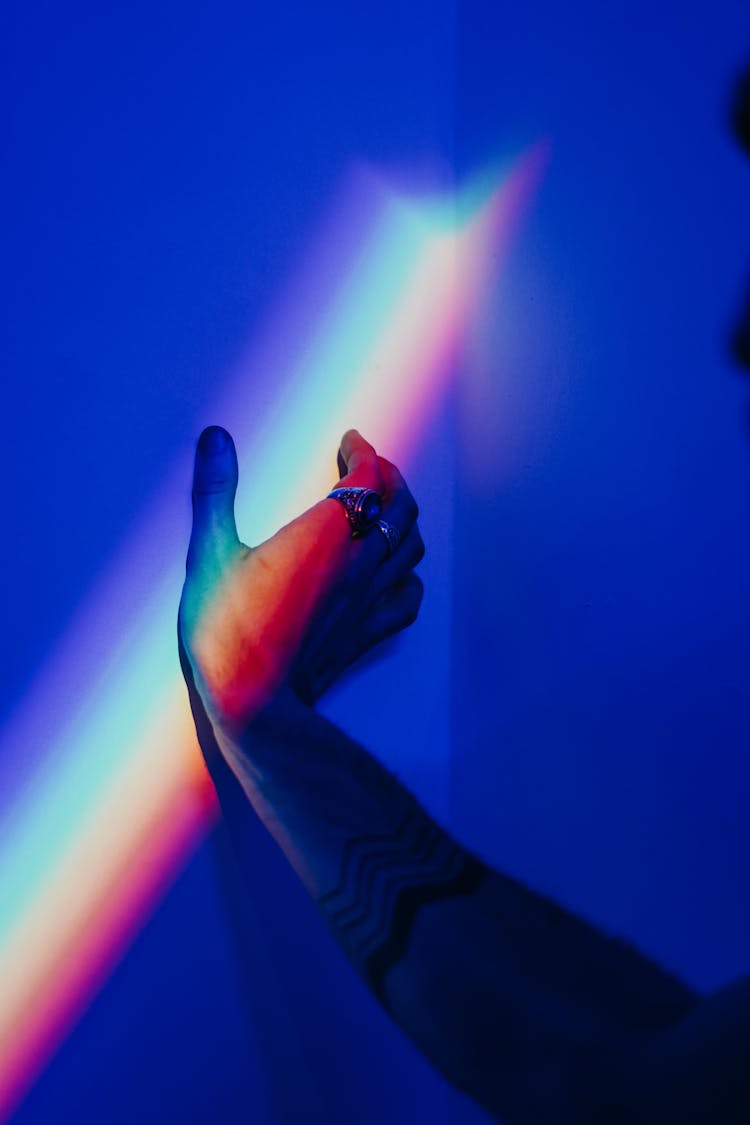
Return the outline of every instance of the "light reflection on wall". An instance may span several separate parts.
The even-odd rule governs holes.
[[[186,447],[160,486],[157,496],[84,606],[2,735],[0,799],[0,1120],[7,1117],[112,969],[217,815],[213,791],[202,763],[177,665],[175,620],[183,569],[191,453]],[[250,542],[261,541],[332,487],[336,448],[343,430],[355,425],[386,455],[408,469],[410,459],[456,366],[456,356],[488,274],[496,269],[544,164],[546,147],[538,144],[503,172],[495,170],[451,196],[420,198],[394,192],[370,170],[354,170],[312,243],[312,250],[218,397],[211,416],[196,423],[220,422],[233,432],[241,461],[237,516],[240,534]]]

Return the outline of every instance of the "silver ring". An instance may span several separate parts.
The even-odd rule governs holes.
[[[336,499],[343,507],[348,520],[352,529],[352,537],[359,537],[373,527],[382,510],[382,496],[372,488],[354,487],[338,487],[327,494],[326,499],[331,498]]]
[[[389,556],[394,554],[401,542],[401,534],[396,526],[382,519],[378,519],[375,525],[382,533],[389,547]]]

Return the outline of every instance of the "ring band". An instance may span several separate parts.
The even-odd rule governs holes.
[[[326,499],[330,498],[335,499],[341,504],[351,527],[353,537],[358,537],[373,527],[382,510],[382,498],[378,492],[371,488],[354,487],[339,487],[328,493]]]
[[[382,519],[378,519],[375,525],[382,533],[388,545],[389,551],[389,556],[393,555],[399,547],[401,540],[401,534],[396,526]]]

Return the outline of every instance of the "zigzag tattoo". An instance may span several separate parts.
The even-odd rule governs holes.
[[[387,971],[405,955],[416,912],[426,903],[471,893],[484,878],[488,868],[453,841],[428,817],[415,798],[405,793],[407,809],[393,834],[378,833],[350,839],[345,846],[338,886],[318,899],[318,903],[338,941],[380,1001],[384,1003],[383,983]]]

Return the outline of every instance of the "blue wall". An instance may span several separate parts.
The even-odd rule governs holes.
[[[744,800],[749,774],[750,605],[747,580],[750,565],[748,385],[731,358],[729,342],[744,296],[750,260],[750,165],[729,129],[731,96],[750,49],[750,17],[744,5],[693,6],[677,20],[673,5],[630,4],[614,15],[593,3],[564,10],[534,3],[503,13],[478,3],[463,21],[459,72],[460,160],[472,161],[494,133],[521,128],[551,137],[551,161],[538,203],[471,348],[464,382],[457,557],[454,739],[456,824],[496,863],[638,943],[700,987],[713,988],[747,969],[750,928]]]
[[[750,735],[750,567],[748,387],[730,359],[728,341],[750,268],[750,171],[728,129],[729,92],[750,51],[747,4],[724,0],[678,12],[673,4],[636,2],[606,15],[596,3],[496,5],[477,0],[352,5],[132,4],[119,11],[73,2],[5,6],[1,82],[12,113],[6,310],[11,359],[4,385],[5,632],[13,654],[4,664],[1,711],[7,715],[168,469],[204,423],[210,415],[222,376],[258,325],[354,158],[447,184],[544,136],[551,140],[549,169],[457,368],[456,388],[416,456],[411,483],[423,506],[428,594],[419,624],[382,665],[337,691],[326,707],[401,773],[437,814],[491,861],[644,948],[703,989],[748,969],[750,844],[744,827]],[[312,907],[262,832],[248,828],[251,893],[245,896],[230,844],[221,826],[185,872],[17,1114],[20,1125],[72,1120],[378,1124],[417,1121],[470,1125],[484,1116],[443,1084],[381,1013],[335,950]],[[392,699],[396,684],[410,686],[393,705],[394,739],[351,719],[371,682]],[[174,536],[187,529],[187,500]]]

